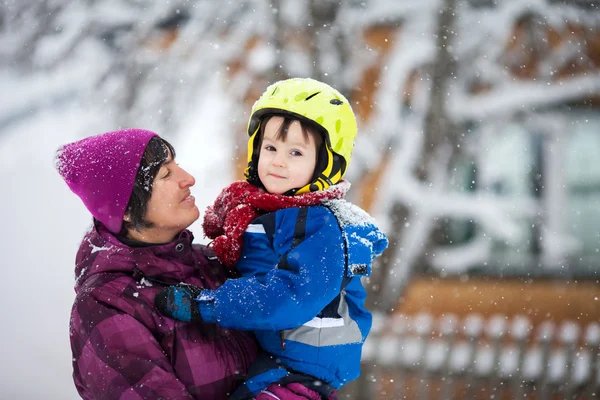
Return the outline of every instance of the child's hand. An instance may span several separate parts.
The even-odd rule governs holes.
[[[187,322],[202,322],[202,318],[199,312],[199,307],[196,298],[202,293],[203,289],[197,286],[181,283],[176,285],[166,287],[155,295],[155,305],[161,313],[175,319]]]
[[[274,383],[264,390],[257,394],[255,398],[257,400],[271,400],[275,398],[283,400],[318,400],[325,399],[319,393],[308,388],[299,383],[290,383],[284,386]],[[334,392],[326,398],[329,399],[337,399],[337,391]]]

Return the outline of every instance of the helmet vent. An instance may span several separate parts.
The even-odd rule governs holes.
[[[305,101],[308,101],[309,100],[320,93],[320,91],[318,92],[316,92],[306,98]]]
[[[331,102],[330,103],[334,105],[340,105],[344,103],[341,100],[337,99],[333,99],[329,101]]]

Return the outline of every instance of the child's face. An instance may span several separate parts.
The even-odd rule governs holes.
[[[268,120],[264,130],[264,136],[262,141],[258,163],[258,176],[268,192],[281,195],[291,189],[303,187],[309,183],[313,175],[316,165],[316,147],[314,139],[311,134],[307,139],[303,133],[299,121],[294,121],[290,124],[285,141],[276,138],[279,128],[283,121],[283,117],[275,116]]]

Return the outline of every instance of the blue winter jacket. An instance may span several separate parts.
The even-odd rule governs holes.
[[[218,290],[206,290],[198,297],[200,312],[205,321],[218,323],[222,327],[243,330],[253,330],[262,347],[289,369],[321,379],[337,389],[359,376],[362,346],[371,326],[371,313],[363,307],[366,294],[359,277],[369,275],[373,259],[387,247],[387,238],[375,225],[371,217],[361,209],[343,200],[331,200],[320,206],[284,209],[258,217],[246,228],[242,255],[236,266],[243,278],[227,280]],[[285,376],[289,372],[282,368],[261,374],[248,380],[245,385],[254,393]]]

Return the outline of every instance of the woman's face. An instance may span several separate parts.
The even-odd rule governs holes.
[[[133,239],[149,243],[165,243],[173,240],[177,234],[189,226],[199,218],[199,211],[195,203],[195,199],[191,194],[190,189],[195,183],[195,178],[179,166],[170,155],[168,159],[161,167],[152,184],[152,194],[148,202],[144,220],[153,224],[153,227],[144,229],[140,232],[129,230],[129,236]]]

